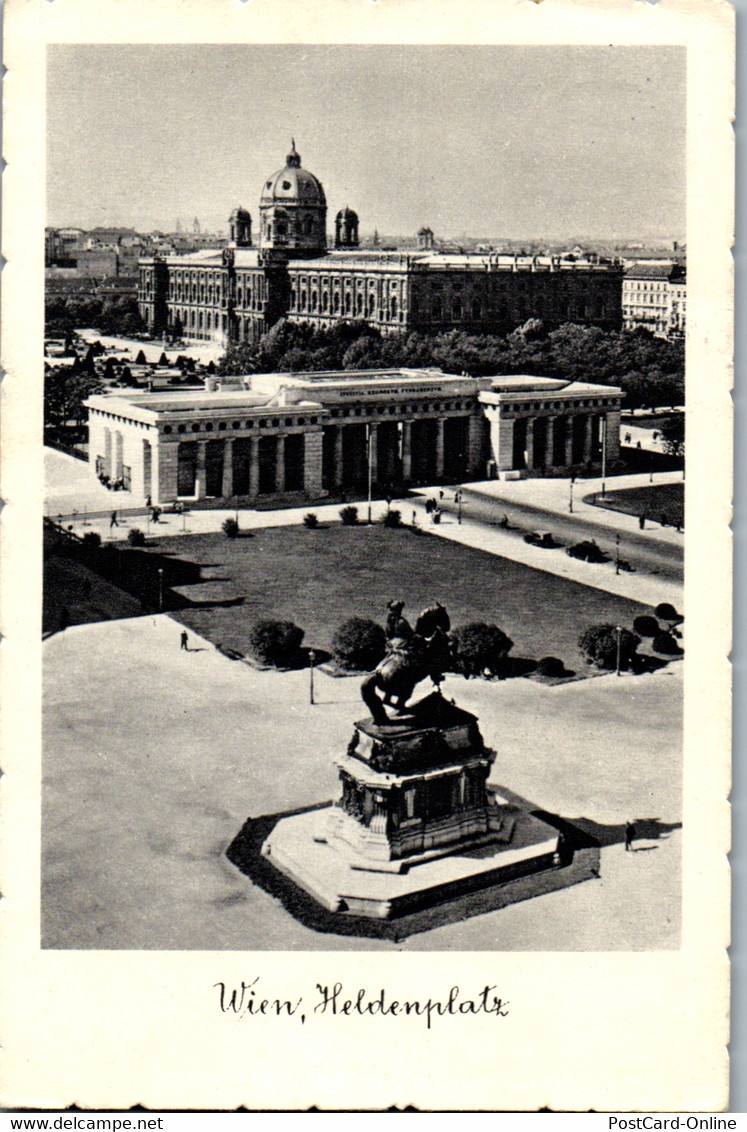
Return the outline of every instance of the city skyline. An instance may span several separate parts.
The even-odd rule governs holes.
[[[489,236],[501,239],[682,239],[685,234],[685,60],[682,48],[514,47],[174,46],[55,45],[48,54],[47,223],[54,226],[130,226],[142,231],[173,230],[177,216],[188,226],[197,215],[204,230],[226,229],[230,209],[243,204],[257,223],[261,182],[282,165],[293,136],[306,166],[325,184],[329,228],[338,209],[348,204],[359,213],[362,236],[374,232],[412,235],[425,223],[440,237]]]

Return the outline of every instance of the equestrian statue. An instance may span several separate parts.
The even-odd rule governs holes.
[[[405,603],[401,601],[389,601],[386,623],[386,653],[374,671],[364,678],[361,685],[361,695],[375,723],[380,725],[393,722],[386,709],[388,705],[396,715],[403,713],[416,685],[428,676],[439,688],[445,670],[450,667],[450,653],[448,637],[450,618],[445,608],[438,602],[424,610],[417,619],[414,631],[402,612]]]

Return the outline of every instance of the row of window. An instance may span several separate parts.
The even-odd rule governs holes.
[[[233,430],[248,429],[258,428],[269,427],[273,428],[301,426],[307,424],[307,417],[281,419],[277,418],[256,421],[250,420],[218,421],[217,426],[217,431],[226,431],[229,427]],[[206,422],[194,422],[189,425],[185,424],[176,425],[176,432],[180,434],[187,432],[198,433],[202,431],[207,432],[212,432],[216,426],[211,420]],[[175,427],[167,423],[162,430],[164,434],[172,434]],[[308,417],[308,424],[315,425],[318,420],[317,416]]]

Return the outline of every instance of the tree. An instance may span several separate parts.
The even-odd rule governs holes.
[[[271,665],[285,667],[297,662],[300,648],[305,632],[292,622],[268,619],[261,621],[254,625],[249,634],[249,642],[253,653],[260,662]]]
[[[480,622],[473,622],[452,631],[449,635],[450,646],[456,671],[468,677],[482,675],[485,671],[492,675],[499,673],[502,662],[507,656],[513,646],[513,642],[497,625]]]
[[[384,629],[374,621],[354,616],[339,626],[332,639],[332,652],[342,668],[363,671],[371,671],[384,656],[386,640]]]
[[[587,662],[608,670],[615,670],[619,661],[620,671],[629,669],[640,642],[640,637],[635,633],[627,629],[609,624],[602,624],[588,627],[579,637],[578,645]]]
[[[45,374],[44,391],[44,427],[59,433],[70,424],[79,425],[86,419],[87,413],[83,405],[86,398],[102,391],[103,387],[97,375],[79,371],[72,366],[51,367]]]
[[[685,421],[684,414],[679,414],[664,420],[659,429],[665,451],[670,455],[676,457],[683,457],[685,453]]]

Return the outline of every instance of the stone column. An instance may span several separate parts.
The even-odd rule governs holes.
[[[206,457],[207,441],[201,440],[197,442],[197,454],[195,484],[195,498],[199,500],[205,497],[206,475]]]
[[[593,430],[595,419],[592,414],[587,414],[585,422],[584,451],[584,462],[591,461],[593,441]]]
[[[114,474],[112,455],[112,437],[110,428],[104,427],[104,473],[112,478]]]
[[[619,409],[612,409],[606,413],[607,447],[607,459],[608,463],[619,460],[620,450],[620,413]]]
[[[228,498],[234,494],[233,487],[233,438],[227,438],[224,440],[223,453],[222,498]]]
[[[336,488],[343,487],[344,473],[343,442],[343,426],[336,426],[334,444],[334,466],[333,483]]]
[[[257,436],[250,437],[249,476],[248,493],[251,499],[255,499],[259,492],[259,440]]]
[[[525,460],[527,469],[532,469],[534,466],[534,418],[528,418],[526,429],[526,456]]]
[[[437,418],[436,448],[436,478],[439,479],[443,477],[444,471],[444,418]]]
[[[285,436],[279,435],[276,441],[276,475],[275,492],[280,493],[285,492]]]
[[[544,458],[544,466],[546,469],[554,467],[554,429],[555,419],[551,416],[547,421]]]
[[[367,438],[367,461],[370,461],[370,478],[373,483],[377,483],[378,469],[377,426],[374,422],[368,425],[369,432]]]
[[[402,478],[405,483],[410,481],[412,474],[412,453],[411,449],[412,431],[412,424],[409,420],[402,423]]]
[[[566,422],[565,458],[565,464],[569,469],[573,463],[573,447],[574,425],[575,417],[571,416],[565,418]]]
[[[322,468],[323,436],[322,429],[306,432],[304,436],[304,489],[309,497],[315,498],[327,493],[323,490],[322,481]]]
[[[483,477],[485,473],[485,442],[487,429],[485,415],[474,415],[469,416],[467,435],[467,472],[469,476],[478,476]]]
[[[122,477],[123,471],[123,436],[120,430],[115,431],[114,460],[114,478],[118,479]]]

